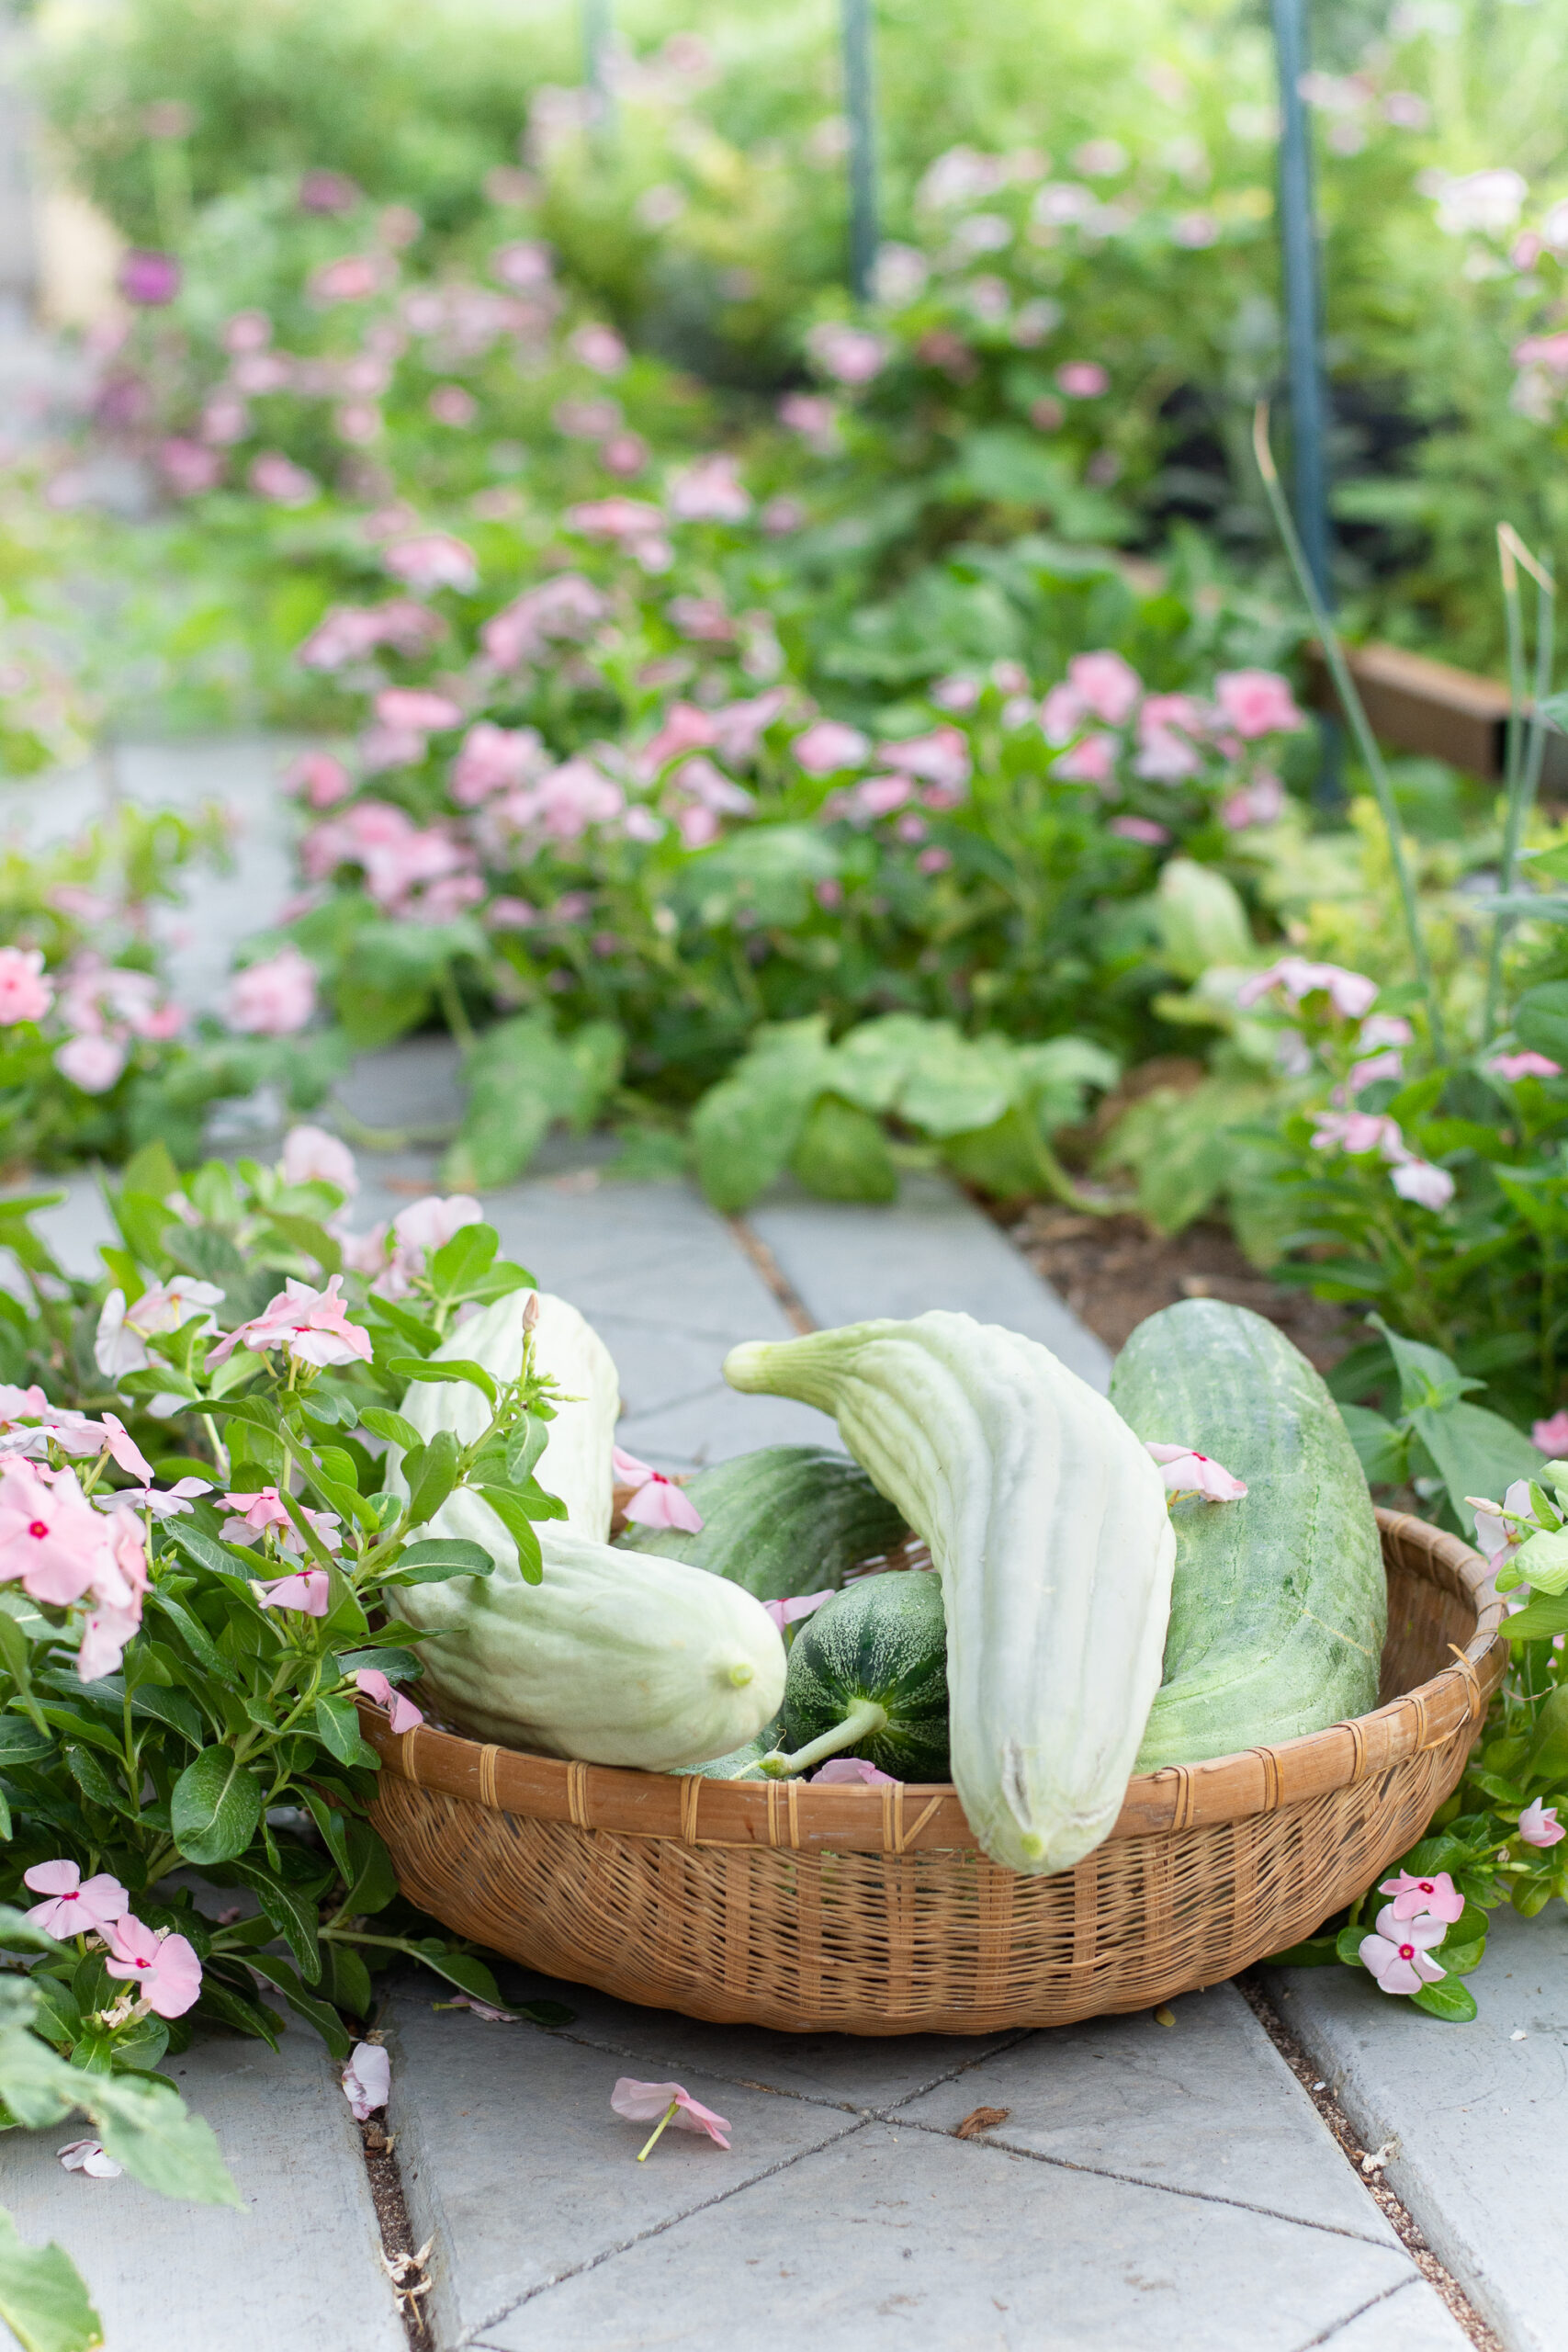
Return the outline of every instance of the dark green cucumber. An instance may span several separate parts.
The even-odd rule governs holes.
[[[863,1470],[840,1452],[800,1445],[771,1447],[727,1461],[697,1474],[684,1489],[705,1522],[699,1533],[628,1526],[617,1544],[700,1566],[736,1583],[762,1601],[781,1600],[842,1585],[846,1571],[861,1561],[895,1549],[908,1532],[900,1513],[879,1494]]]
[[[899,1780],[941,1781],[949,1778],[946,1632],[940,1581],[931,1571],[883,1572],[859,1580],[836,1595],[799,1627],[790,1652],[782,1718],[789,1751],[763,1766],[774,1777],[795,1776],[833,1754],[856,1754]]]
[[[1386,1581],[1366,1477],[1338,1411],[1316,1371],[1271,1322],[1223,1301],[1190,1300],[1150,1317],[1134,1330],[1113,1368],[1111,1400],[1143,1441],[1191,1446],[1247,1482],[1247,1495],[1236,1502],[1179,1501],[1172,1511],[1179,1546],[1162,1683],[1152,1709],[1135,1768],[1142,1772],[1292,1739],[1375,1708],[1387,1611]]]

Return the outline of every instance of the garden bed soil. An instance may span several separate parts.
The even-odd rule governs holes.
[[[1248,1308],[1273,1321],[1322,1373],[1333,1367],[1361,1334],[1345,1308],[1266,1280],[1246,1259],[1227,1227],[1216,1222],[1197,1223],[1176,1237],[1161,1237],[1134,1215],[1105,1216],[1082,1214],[1048,1201],[1033,1204],[1007,1227],[1014,1244],[1075,1314],[1112,1351],[1118,1351],[1144,1317],[1185,1297],[1214,1297]]]

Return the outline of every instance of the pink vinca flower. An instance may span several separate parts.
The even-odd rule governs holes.
[[[1458,1921],[1464,1910],[1464,1898],[1455,1887],[1450,1874],[1443,1871],[1419,1878],[1403,1871],[1381,1883],[1378,1890],[1393,1898],[1388,1914],[1400,1923],[1427,1914],[1449,1925]]]
[[[1271,733],[1297,731],[1307,723],[1295,705],[1288,683],[1276,673],[1257,669],[1220,673],[1215,682],[1215,699],[1224,717],[1236,734],[1250,741]]]
[[[859,729],[839,721],[818,720],[794,740],[791,748],[797,763],[810,775],[821,777],[847,768],[863,766],[871,750],[870,740]]]
[[[425,689],[391,687],[378,693],[375,702],[377,718],[385,728],[422,734],[448,730],[461,724],[463,712],[449,696]]]
[[[1440,1943],[1447,1932],[1446,1922],[1428,1914],[1400,1921],[1392,1904],[1380,1911],[1375,1931],[1360,1940],[1359,1957],[1385,1994],[1407,1996],[1416,1992],[1424,1983],[1437,1982],[1448,1973],[1429,1956],[1431,1948]]]
[[[130,1599],[114,1557],[111,1528],[85,1498],[73,1470],[54,1472],[16,1457],[0,1462],[0,1582],[19,1579],[29,1597],[53,1606],[69,1606],[95,1589],[107,1592],[117,1603]]]
[[[330,1600],[330,1581],[326,1571],[319,1567],[311,1568],[255,1588],[258,1603],[262,1608],[275,1608],[294,1611],[318,1619],[327,1615]]]
[[[452,534],[426,533],[391,542],[381,558],[388,571],[417,594],[428,594],[445,587],[468,594],[479,586],[479,562],[472,548]]]
[[[122,1074],[128,1058],[126,1046],[109,1037],[94,1034],[85,1034],[73,1037],[56,1050],[52,1061],[62,1076],[85,1093],[96,1095],[110,1091]]]
[[[763,1602],[764,1609],[782,1635],[788,1625],[812,1614],[834,1596],[834,1589],[829,1588],[812,1594]]]
[[[1114,650],[1101,650],[1075,656],[1068,662],[1068,683],[1084,709],[1108,726],[1117,727],[1126,723],[1143,693],[1143,684],[1137,673]]]
[[[347,1321],[347,1303],[341,1295],[342,1275],[333,1275],[323,1292],[293,1278],[259,1316],[238,1327],[214,1349],[210,1362],[223,1361],[238,1344],[261,1354],[281,1344],[295,1361],[319,1367],[371,1360],[372,1347],[367,1332]]]
[[[0,948],[0,1026],[10,1026],[24,1021],[37,1022],[44,1018],[53,1003],[53,988],[44,975],[44,957],[41,949]]]
[[[316,977],[313,966],[290,944],[273,956],[253,964],[235,975],[228,989],[224,1010],[231,1027],[243,1034],[276,1036],[296,1034],[307,1025],[316,1006]]]
[[[353,1678],[358,1690],[388,1713],[390,1730],[397,1735],[412,1730],[423,1721],[423,1712],[393,1686],[384,1673],[372,1668],[356,1670]]]
[[[218,1329],[210,1310],[223,1301],[223,1290],[189,1275],[176,1274],[165,1284],[152,1284],[129,1307],[121,1289],[110,1291],[101,1312],[94,1344],[95,1361],[100,1373],[116,1381],[130,1372],[147,1368],[152,1361],[146,1343],[148,1338],[172,1333],[195,1318],[205,1334]]]
[[[350,796],[354,786],[348,771],[337,758],[320,751],[300,755],[285,773],[285,789],[304,798],[311,808],[321,808],[333,806]]]
[[[179,2017],[191,2007],[198,1996],[203,1971],[191,1942],[180,1934],[154,1930],[129,1915],[116,1924],[110,1934],[111,1957],[106,1962],[107,1973],[114,1979],[136,1985],[141,1999],[165,2019]]]
[[[1537,1798],[1522,1810],[1518,1821],[1518,1836],[1523,1842],[1536,1849],[1548,1849],[1562,1839],[1568,1831],[1558,1822],[1556,1807],[1546,1807],[1541,1799]]]
[[[812,1775],[810,1784],[814,1787],[837,1785],[887,1786],[897,1785],[895,1777],[880,1770],[866,1758],[852,1757],[837,1757],[829,1759]]]
[[[109,1874],[100,1873],[82,1883],[77,1863],[62,1859],[34,1865],[24,1873],[24,1884],[50,1899],[32,1906],[25,1915],[32,1923],[55,1939],[62,1941],[73,1936],[106,1933],[129,1909],[129,1894],[120,1883]]]
[[[705,1523],[700,1513],[678,1486],[656,1470],[616,1447],[613,1451],[613,1472],[617,1483],[631,1485],[637,1489],[624,1508],[626,1520],[654,1528],[675,1529],[689,1532],[700,1532]]]
[[[1529,1481],[1522,1478],[1511,1483],[1505,1495],[1501,1508],[1485,1497],[1464,1498],[1476,1513],[1476,1544],[1495,1568],[1504,1564],[1526,1539],[1517,1521],[1524,1520],[1534,1532]]]
[[[652,2084],[624,2076],[616,2081],[611,2096],[611,2107],[617,2115],[640,2124],[663,2119],[660,2130],[667,2125],[710,2137],[719,2147],[728,2150],[730,2123],[692,2098],[682,2086],[675,2083]]]
[[[389,2098],[390,2081],[389,2056],[379,2043],[362,2041],[356,2044],[340,2079],[356,2120],[364,2121],[377,2109],[385,2109]]]
[[[56,2152],[62,2166],[68,2171],[80,2171],[94,2178],[114,2178],[121,2176],[122,2167],[106,2153],[98,2140],[83,2139],[66,2144]]]
[[[1568,1408],[1560,1408],[1551,1419],[1537,1420],[1532,1427],[1532,1442],[1540,1452],[1556,1459],[1568,1455]]]
[[[1547,1057],[1532,1050],[1494,1057],[1485,1066],[1487,1071],[1512,1083],[1529,1077],[1546,1079],[1562,1076],[1562,1066]]]
[[[359,1182],[353,1153],[338,1137],[317,1126],[302,1123],[289,1129],[285,1136],[280,1165],[285,1182],[291,1186],[318,1181],[327,1182],[349,1198],[358,1192]]]
[[[1245,1011],[1278,987],[1293,1007],[1307,996],[1319,991],[1325,992],[1335,1012],[1348,1019],[1360,1020],[1369,1011],[1378,993],[1378,984],[1370,978],[1331,964],[1311,962],[1298,956],[1282,956],[1264,971],[1253,975],[1236,990],[1237,1006]]]
[[[1441,1211],[1451,1202],[1455,1192],[1455,1180],[1448,1170],[1418,1158],[1412,1158],[1393,1169],[1390,1181],[1395,1192],[1403,1198],[1434,1212]]]
[[[1398,1165],[1411,1159],[1396,1122],[1388,1116],[1367,1112],[1324,1111],[1315,1114],[1317,1123],[1310,1142],[1314,1148],[1325,1151],[1339,1148],[1354,1156],[1378,1151],[1386,1161]]]
[[[1215,1462],[1187,1447],[1150,1442],[1145,1447],[1160,1469],[1168,1497],[1195,1494],[1211,1503],[1240,1499],[1247,1493],[1247,1485]]]

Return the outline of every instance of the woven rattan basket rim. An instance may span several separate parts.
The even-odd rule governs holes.
[[[914,1849],[979,1850],[952,1783],[867,1787],[716,1781],[564,1760],[481,1743],[424,1724],[393,1736],[383,1715],[363,1704],[363,1729],[388,1768],[412,1784],[511,1815],[684,1843],[897,1853]],[[1505,1670],[1501,1600],[1482,1595],[1492,1573],[1485,1560],[1460,1539],[1411,1516],[1380,1509],[1376,1511],[1386,1561],[1441,1587],[1474,1612],[1475,1633],[1450,1668],[1366,1715],[1285,1743],[1136,1777],[1130,1783],[1111,1839],[1131,1838],[1210,1826],[1280,1810],[1382,1773],[1480,1722]]]

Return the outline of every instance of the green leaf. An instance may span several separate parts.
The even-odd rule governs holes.
[[[424,1446],[405,1457],[402,1469],[410,1488],[409,1515],[413,1524],[424,1524],[447,1498],[457,1482],[460,1451],[456,1434],[449,1429],[437,1430]]]
[[[433,1255],[426,1272],[436,1295],[448,1301],[466,1297],[472,1284],[484,1277],[497,1253],[500,1238],[494,1227],[479,1222],[462,1227]]]
[[[1424,1984],[1410,1997],[1413,2006],[1443,2021],[1461,2022],[1472,2020],[1478,2013],[1476,2002],[1466,1986],[1450,1977],[1435,1984]]]
[[[1505,1638],[1515,1645],[1554,1638],[1559,1634],[1568,1632],[1568,1596],[1534,1598],[1519,1611],[1505,1619],[1499,1630]]]
[[[1409,1435],[1375,1411],[1356,1405],[1341,1405],[1338,1409],[1370,1485],[1404,1485],[1408,1475]]]
[[[242,2199],[224,2164],[210,2125],[186,2109],[173,2086],[161,2076],[113,2075],[85,2084],[80,2101],[95,2122],[106,2151],[138,2180],[169,2197],[202,2203],[241,2206]]]
[[[24,2245],[8,2212],[0,2207],[0,2316],[25,2352],[91,2352],[105,2342],[101,2321],[92,2304],[85,2282],[63,2250],[53,2241],[39,2248]]]
[[[327,1276],[341,1272],[343,1264],[341,1245],[318,1222],[304,1216],[274,1213],[268,1215],[268,1225],[289,1245],[315,1262]]]
[[[547,1423],[535,1414],[528,1414],[508,1440],[505,1455],[508,1479],[513,1485],[520,1486],[529,1479],[548,1441],[549,1428]]]
[[[434,1946],[434,1939],[423,1939],[415,1948],[418,1958],[427,1966],[472,1996],[494,2007],[503,2007],[499,1988],[490,1969],[475,1956]]]
[[[352,1873],[348,1838],[349,1816],[328,1804],[315,1789],[306,1788],[300,1792],[305,1803],[342,1877],[347,1882]]]
[[[525,1583],[536,1584],[542,1580],[542,1555],[538,1537],[526,1507],[511,1489],[491,1486],[474,1489],[495,1513],[516,1545],[519,1569]]]
[[[413,1451],[423,1443],[423,1433],[409,1420],[400,1414],[384,1408],[373,1407],[363,1410],[359,1417],[363,1426],[403,1453]]]
[[[335,2007],[361,2018],[368,2018],[375,2006],[375,1994],[367,1967],[360,1954],[349,1945],[335,1940],[323,1947],[324,1992]]]
[[[239,2034],[265,2041],[276,2052],[279,2046],[281,2025],[275,2013],[223,1980],[211,1966],[205,1971],[197,2016],[217,2018]]]
[[[1257,951],[1245,907],[1234,885],[1218,869],[1179,855],[1166,861],[1156,893],[1155,911],[1161,936],[1164,963],[1181,978],[1195,982],[1213,967],[1244,967],[1253,964]]]
[[[1529,989],[1521,993],[1514,1007],[1513,1024],[1516,1035],[1523,1046],[1540,1053],[1568,1068],[1568,981],[1558,980]]]
[[[309,1992],[295,1970],[275,1953],[254,1952],[245,1955],[245,1965],[281,1992],[291,2008],[318,2031],[333,2057],[341,2064],[352,2054],[353,2041],[333,2007],[326,2001]]]
[[[49,1733],[39,1729],[27,1718],[17,1713],[9,1713],[0,1716],[0,1770],[34,1763],[53,1753],[54,1743]]]
[[[197,1756],[175,1781],[171,1803],[171,1829],[183,1857],[197,1865],[225,1862],[243,1854],[254,1835],[261,1815],[261,1788],[256,1779],[228,1747],[209,1747]]]
[[[377,1769],[379,1759],[360,1736],[357,1713],[353,1702],[345,1696],[323,1693],[317,1698],[314,1711],[317,1728],[322,1741],[331,1753],[344,1764]]]
[[[318,1875],[310,1883],[296,1883],[281,1877],[265,1863],[238,1860],[227,1865],[230,1874],[254,1892],[268,1923],[284,1937],[305,1980],[315,1984],[321,1973],[317,1892],[326,1884],[325,1872],[318,1863]]]
[[[826,1018],[815,1014],[807,1019],[761,1029],[737,1067],[701,1098],[693,1115],[692,1129],[698,1178],[713,1205],[728,1214],[741,1211],[784,1170],[803,1131],[811,1102],[835,1082],[835,1057],[827,1042]]]
[[[558,1118],[581,1130],[595,1117],[618,1080],[625,1041],[618,1025],[606,1021],[589,1021],[565,1039],[555,1036],[548,1014],[535,1011],[491,1024],[468,1057],[464,1069],[470,1095],[459,1135],[444,1162],[443,1178],[454,1190],[483,1190],[511,1182],[525,1168]]]
[[[828,1199],[885,1204],[897,1196],[897,1173],[881,1120],[834,1094],[826,1094],[812,1106],[789,1163],[793,1174],[808,1191]]]
[[[1263,1964],[1270,1966],[1318,1966],[1335,1964],[1341,1960],[1337,1932],[1325,1932],[1306,1939],[1280,1951],[1269,1955]],[[1361,1931],[1357,1929],[1358,1939]]]
[[[1499,1500],[1514,1478],[1531,1476],[1540,1464],[1540,1455],[1530,1441],[1497,1414],[1466,1401],[1454,1401],[1440,1408],[1419,1408],[1410,1413],[1411,1422],[1448,1489],[1450,1502],[1467,1535],[1473,1539],[1476,1515],[1464,1498],[1471,1495]]]
[[[340,1909],[346,1917],[378,1913],[397,1898],[400,1890],[392,1860],[384,1841],[369,1824],[356,1819],[349,1821],[348,1838],[352,1868],[345,1880],[345,1894]]]
[[[393,1570],[382,1579],[387,1586],[403,1586],[448,1580],[457,1576],[490,1576],[496,1563],[481,1546],[465,1540],[439,1538],[412,1544],[400,1556]]]
[[[1520,1580],[1529,1583],[1535,1592],[1556,1599],[1568,1591],[1568,1529],[1552,1532],[1540,1531],[1528,1538],[1509,1564]]]
[[[21,1909],[0,1902],[0,1948],[15,1951],[24,1950],[58,1955],[61,1949],[59,1943],[28,1919]]]
[[[412,1381],[432,1384],[453,1383],[472,1385],[480,1389],[493,1408],[496,1403],[498,1392],[495,1381],[489,1372],[475,1363],[462,1358],[443,1358],[438,1362],[415,1359],[391,1360],[385,1368],[390,1373]]]
[[[1336,1948],[1338,1958],[1345,1964],[1358,1968],[1363,1966],[1359,1951],[1360,1943],[1371,1930],[1370,1925],[1348,1926],[1339,1930],[1336,1939]]]
[[[427,1357],[439,1342],[439,1334],[417,1315],[401,1306],[373,1295],[367,1303],[367,1308],[378,1321],[386,1324],[423,1358]],[[378,1351],[378,1364],[382,1365],[383,1361]]]
[[[256,1560],[220,1544],[198,1529],[187,1525],[177,1519],[168,1523],[164,1532],[168,1542],[193,1564],[220,1577],[245,1582],[254,1581],[259,1572]]]
[[[1483,1382],[1463,1376],[1450,1359],[1436,1348],[1406,1339],[1392,1331],[1380,1314],[1369,1314],[1367,1323],[1382,1333],[1393,1358],[1400,1382],[1402,1410],[1408,1414],[1420,1408],[1443,1412],[1468,1392],[1484,1387]]]

